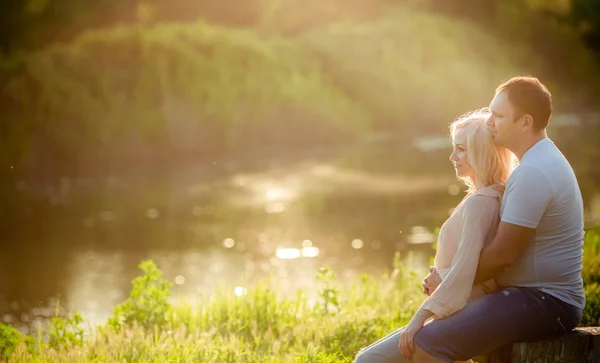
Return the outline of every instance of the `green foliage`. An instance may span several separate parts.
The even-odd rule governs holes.
[[[73,315],[69,316],[65,319],[57,316],[52,318],[51,323],[48,328],[49,332],[49,344],[52,348],[57,349],[60,347],[82,346],[84,341],[84,331],[81,325],[83,323],[83,319],[80,313],[74,313]]]
[[[368,120],[365,110],[326,83],[316,60],[303,56],[304,51],[296,42],[262,38],[255,32],[220,28],[201,22],[190,24],[167,24],[146,28],[132,26],[85,33],[68,45],[55,45],[24,58],[21,75],[7,85],[3,96],[7,101],[7,138],[9,154],[2,156],[19,166],[42,140],[53,148],[55,158],[96,158],[100,156],[125,155],[155,148],[162,145],[177,149],[224,150],[237,147],[246,140],[254,140],[260,145],[260,137],[271,139],[294,136],[294,131],[285,133],[293,121],[296,133],[299,129],[316,137],[314,127],[324,130],[361,131]],[[255,134],[256,138],[241,137],[248,132]]]
[[[171,294],[169,289],[173,284],[163,277],[162,271],[157,267],[153,261],[150,260],[140,263],[139,268],[145,273],[133,279],[130,295],[125,302],[115,307],[112,318],[108,322],[109,326],[118,331],[125,327],[135,323],[147,329],[154,327],[164,327],[167,322],[167,315],[171,310],[171,306],[168,300]]]
[[[6,324],[0,323],[0,360],[4,359],[7,360],[14,352],[19,344],[22,340],[22,336],[20,332],[11,326]]]
[[[584,289],[586,297],[586,306],[583,312],[581,326],[600,326],[600,284],[596,283],[586,285]]]
[[[335,275],[327,266],[319,269],[317,276],[317,280],[321,283],[318,293],[319,298],[316,305],[316,308],[321,314],[326,315],[335,312],[339,312],[340,308],[339,297],[340,293],[339,289],[334,286],[335,280]]]
[[[600,284],[600,255],[595,255],[595,256],[587,258],[583,268],[582,275],[583,280],[585,285],[589,285]]]
[[[584,242],[584,261],[582,275],[584,283],[584,287],[586,298],[586,306],[584,310],[581,325],[584,326],[600,326],[600,224],[586,231]]]
[[[369,341],[373,342],[390,333],[400,326],[398,321],[394,319],[386,319],[376,316],[369,319],[361,318],[357,312],[351,315],[341,317],[336,325],[325,333],[322,342],[322,349],[327,352],[333,354],[338,353],[346,357],[351,357],[357,353],[361,348],[364,348],[364,341]]]
[[[110,329],[100,328],[80,344],[75,344],[68,338],[81,321],[79,317],[54,321],[50,334],[51,344],[41,344],[37,355],[20,348],[13,352],[16,361],[141,361],[147,362],[180,361],[264,363],[294,362],[299,363],[311,362],[318,363],[351,362],[359,349],[382,337],[405,322],[405,316],[396,312],[399,305],[411,311],[417,306],[422,295],[418,290],[418,281],[407,279],[411,274],[406,272],[396,273],[377,279],[379,289],[373,289],[371,284],[365,284],[364,277],[350,284],[348,293],[333,288],[336,276],[328,269],[319,270],[317,279],[324,288],[315,295],[329,306],[337,308],[338,314],[324,313],[323,309],[315,309],[308,294],[300,289],[296,295],[283,297],[276,294],[277,284],[276,280],[264,280],[242,291],[227,287],[207,295],[201,295],[193,302],[180,302],[171,308],[166,301],[170,284],[163,279],[159,269],[149,260],[139,265],[145,275],[134,279],[131,295],[128,300],[115,309],[115,315],[109,323]],[[379,304],[365,305],[363,297],[368,295]],[[333,291],[336,299],[332,298],[326,291]],[[159,316],[153,314],[154,310],[164,312]]]
[[[302,41],[308,44],[307,49],[317,54],[332,83],[355,101],[365,105],[379,127],[397,127],[407,135],[424,132],[438,132],[447,125],[449,120],[469,110],[489,103],[490,94],[482,91],[489,88],[491,92],[500,80],[520,71],[511,60],[509,52],[500,53],[493,65],[488,62],[488,54],[499,52],[505,49],[502,43],[498,43],[487,33],[477,29],[472,24],[461,24],[444,17],[412,10],[396,10],[391,16],[372,23],[357,24],[350,22],[335,23],[326,29],[317,29],[303,36]],[[417,128],[417,121],[427,121]]]
[[[589,229],[585,232],[583,249],[584,255],[584,271],[584,276],[587,276],[589,280],[595,278],[591,275],[587,275],[587,272],[593,271],[598,272],[597,267],[597,259],[600,255],[600,225],[598,225]],[[591,270],[589,271],[585,271],[586,270]]]
[[[186,23],[153,23],[147,26],[131,25],[84,32],[70,42],[52,45],[28,54],[0,58],[0,63],[15,76],[0,92],[5,120],[0,127],[0,136],[7,152],[0,154],[0,165],[23,167],[37,158],[68,170],[110,159],[151,156],[156,150],[186,152],[222,152],[242,150],[265,144],[320,143],[356,136],[366,131],[383,129],[402,130],[403,136],[445,130],[448,121],[467,110],[486,105],[495,86],[502,80],[517,73],[537,73],[545,59],[529,49],[527,42],[533,38],[499,40],[476,25],[401,5],[376,6],[377,12],[357,23],[353,19],[369,7],[366,2],[353,1],[351,7],[343,6],[348,2],[336,1],[332,11],[316,2],[298,15],[290,10],[296,5],[289,1],[257,1],[264,12],[260,27],[250,29],[226,28],[202,21]],[[561,64],[560,76],[568,79],[578,75],[572,83],[577,91],[585,89],[581,73],[588,79],[595,74],[587,51],[574,41],[564,54],[576,54],[570,66]],[[562,78],[559,87],[551,87],[557,100],[569,105],[571,90]],[[293,17],[294,36],[281,37],[281,28],[287,17]],[[222,10],[215,0],[207,12]],[[557,83],[552,76],[547,78],[550,86]],[[318,19],[311,15],[313,11],[324,16]]]

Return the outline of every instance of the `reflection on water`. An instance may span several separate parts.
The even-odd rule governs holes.
[[[0,257],[0,317],[3,321],[27,324],[34,323],[54,313],[54,297],[60,297],[60,308],[80,311],[91,323],[101,323],[109,317],[114,306],[124,300],[129,292],[131,279],[140,273],[136,266],[144,259],[153,259],[173,283],[174,296],[193,299],[198,293],[207,293],[224,284],[230,286],[232,295],[243,296],[258,279],[267,276],[275,276],[281,294],[291,293],[298,288],[313,289],[319,267],[330,266],[341,279],[351,279],[362,273],[380,273],[390,268],[395,251],[411,251],[414,257],[407,267],[424,272],[433,252],[436,231],[462,197],[463,187],[458,184],[444,157],[442,166],[435,172],[409,172],[396,166],[393,160],[377,155],[375,159],[390,167],[386,170],[373,170],[370,163],[352,167],[343,167],[348,160],[308,160],[280,163],[237,172],[228,167],[226,172],[215,173],[196,165],[174,172],[122,177],[111,176],[104,180],[64,180],[51,194],[50,204],[24,204],[17,224],[10,229],[10,243],[2,246]],[[26,194],[27,186],[20,182],[15,191]]]

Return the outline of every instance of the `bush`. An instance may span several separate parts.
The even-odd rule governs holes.
[[[49,345],[53,348],[57,349],[62,346],[70,347],[73,346],[82,346],[84,339],[84,331],[80,324],[83,323],[83,319],[80,313],[76,313],[64,319],[65,318],[56,317],[52,318],[49,328]]]
[[[140,263],[139,268],[144,272],[143,276],[136,277],[132,282],[132,289],[130,295],[126,301],[115,307],[112,317],[107,324],[118,331],[125,326],[135,323],[146,328],[164,326],[167,321],[167,315],[171,310],[171,306],[168,300],[171,294],[169,289],[173,284],[163,277],[162,271],[157,267],[153,261],[149,260]]]
[[[125,26],[109,30],[85,32],[66,45],[55,45],[24,57],[21,66],[23,70],[0,94],[0,100],[5,102],[8,153],[0,155],[0,163],[25,164],[28,154],[37,152],[60,159],[60,166],[108,157],[123,158],[165,146],[180,151],[228,151],[250,142],[255,146],[306,137],[314,144],[316,136],[336,140],[368,130],[402,126],[404,134],[412,134],[417,124],[414,120],[429,121],[418,127],[437,131],[456,115],[489,102],[489,94],[500,80],[518,71],[507,56],[498,56],[493,37],[470,26],[418,11],[396,11],[394,18],[356,25],[342,22],[290,38],[264,35],[257,31],[223,28],[202,22],[161,24],[149,27]],[[496,61],[492,66],[485,55],[491,53]],[[33,149],[40,144],[53,152]]]
[[[0,323],[0,360],[8,360],[8,359],[16,349],[16,348],[23,339],[21,333],[13,327],[6,324]]]

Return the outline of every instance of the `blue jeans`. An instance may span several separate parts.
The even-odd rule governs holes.
[[[490,294],[467,304],[462,310],[444,319],[436,320],[424,326],[415,337],[415,344],[428,354],[444,362],[450,363],[454,361],[467,360],[473,357],[482,355],[514,342],[538,339],[570,331],[579,324],[583,311],[537,289],[515,287],[511,287]],[[400,332],[398,330],[389,335],[358,353],[354,363],[409,363],[402,356],[398,346]]]

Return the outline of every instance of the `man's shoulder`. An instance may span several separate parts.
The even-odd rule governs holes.
[[[546,138],[540,142],[540,147],[535,148],[530,154],[526,154],[518,168],[527,166],[528,167],[536,169],[544,174],[550,174],[554,172],[561,172],[565,169],[570,169],[570,165],[568,161],[557,146],[549,139]]]
[[[519,165],[512,173],[509,178],[508,183],[511,184],[530,183],[537,180],[541,181],[548,180],[547,174],[544,169],[543,164],[539,164],[528,162],[529,163]]]

